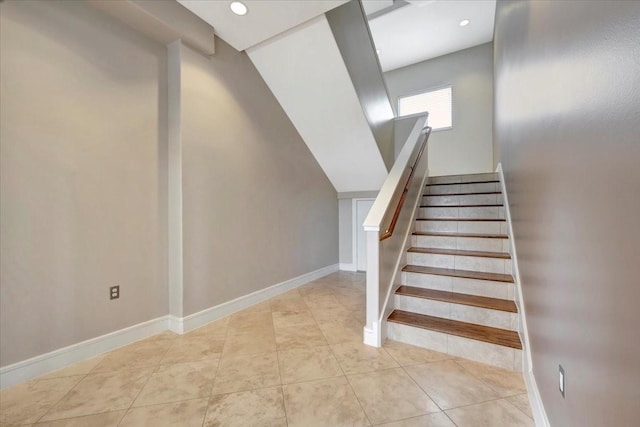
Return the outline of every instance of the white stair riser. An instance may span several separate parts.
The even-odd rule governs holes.
[[[511,274],[511,260],[507,259],[483,257],[456,255],[435,254],[408,252],[407,262],[412,265],[472,271],[492,273]]]
[[[479,183],[475,184],[461,184],[426,186],[424,193],[429,195],[438,194],[471,193],[492,192],[501,191],[499,183]]]
[[[514,331],[518,331],[518,317],[517,313],[513,313],[490,309],[446,302],[432,300],[410,296],[394,294],[395,309],[416,313],[460,321],[470,323]]]
[[[491,207],[432,207],[420,208],[419,215],[420,218],[464,218],[468,219],[472,218],[489,219],[495,218],[498,219],[505,219],[504,207]]]
[[[448,291],[465,294],[512,300],[514,300],[514,283],[474,279],[437,275],[408,272],[402,272],[402,284],[409,286],[438,290]]]
[[[387,337],[393,340],[452,355],[511,370],[522,371],[522,350],[483,342],[400,324],[387,321]]]
[[[506,221],[446,221],[422,220],[420,221],[416,221],[416,231],[427,232],[442,232],[480,234],[507,234],[508,232]]]
[[[429,177],[428,182],[430,184],[457,183],[471,182],[490,181],[499,179],[498,173],[482,173],[478,174],[457,175],[447,176],[443,176]]]
[[[479,251],[500,252],[509,253],[508,239],[494,238],[457,237],[441,236],[428,236],[414,235],[412,238],[412,246],[417,247],[430,248],[449,249],[468,250]]]
[[[435,206],[460,206],[467,205],[490,204],[503,204],[503,199],[502,194],[479,194],[477,195],[469,195],[451,196],[447,195],[427,196],[423,196],[422,201],[422,205]]]

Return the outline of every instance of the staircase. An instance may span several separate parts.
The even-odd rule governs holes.
[[[407,264],[402,270],[401,285],[394,294],[394,308],[387,320],[387,337],[391,339],[513,370],[521,371],[522,347],[518,332],[518,314],[514,299],[514,286],[507,228],[500,183],[496,173],[435,177],[430,179],[425,191],[407,256]]]

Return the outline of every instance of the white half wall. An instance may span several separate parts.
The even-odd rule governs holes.
[[[366,191],[379,190],[387,175],[387,170],[358,98],[326,17],[323,15],[247,50],[248,55],[283,108],[335,188],[339,192]]]

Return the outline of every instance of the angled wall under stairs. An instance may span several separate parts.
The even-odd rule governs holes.
[[[518,333],[518,314],[514,298],[514,287],[507,225],[498,174],[491,173],[430,178],[425,190],[407,257],[407,264],[402,270],[401,285],[394,294],[394,309],[388,317],[387,336],[391,339],[517,371],[522,370],[522,345]]]

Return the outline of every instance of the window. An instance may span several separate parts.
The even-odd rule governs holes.
[[[428,124],[434,130],[452,128],[452,90],[451,86],[444,88],[398,98],[398,112],[399,116],[404,116],[421,113],[429,111]]]

